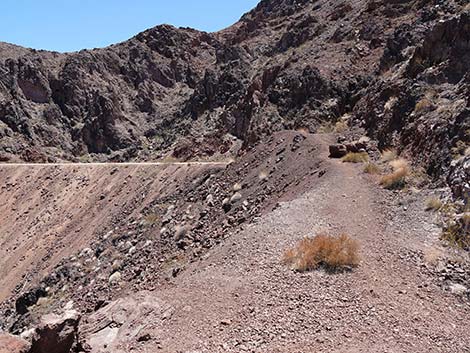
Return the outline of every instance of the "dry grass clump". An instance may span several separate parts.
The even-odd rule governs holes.
[[[366,164],[364,168],[364,172],[368,174],[372,174],[376,175],[381,173],[381,168],[377,165],[371,162],[370,162]]]
[[[343,120],[339,120],[335,125],[335,129],[334,127],[335,132],[340,133],[344,132],[348,129],[348,125],[347,121]]]
[[[382,186],[388,189],[400,189],[404,187],[406,183],[406,179],[410,174],[410,169],[408,161],[404,159],[400,158],[389,162],[389,164],[393,170],[390,174],[385,175],[382,177],[380,182]]]
[[[155,213],[150,213],[146,215],[145,214],[144,220],[145,224],[150,225],[155,225],[159,220],[159,216]]]
[[[386,103],[385,102],[384,109],[386,111],[391,111],[393,107],[397,102],[398,101],[398,97],[393,96],[391,97],[390,97]]]
[[[441,238],[446,241],[452,246],[463,249],[470,249],[470,240],[469,236],[470,236],[468,229],[462,229],[458,222],[448,226],[442,234]]]
[[[436,266],[438,263],[440,259],[444,257],[443,251],[434,247],[424,249],[423,256],[424,263],[429,265]]]
[[[431,197],[433,198],[428,199],[426,203],[426,210],[429,211],[438,211],[442,208],[443,204],[441,200],[440,199],[436,197]]]
[[[326,134],[335,132],[335,127],[333,123],[331,122],[325,122],[317,129],[317,133],[322,134]]]
[[[397,154],[396,150],[392,149],[385,149],[381,154],[381,161],[385,162],[389,162],[396,159],[397,158]]]
[[[342,158],[343,163],[344,162],[353,163],[364,163],[369,161],[369,156],[367,152],[363,152],[355,153],[351,152]]]
[[[284,263],[288,264],[295,270],[302,272],[313,270],[322,267],[332,271],[350,269],[359,265],[359,248],[358,243],[347,235],[344,234],[337,237],[321,234],[312,238],[308,236],[299,242],[296,247],[287,251],[284,255]]]
[[[434,106],[432,102],[427,98],[422,98],[421,100],[416,103],[414,111],[417,113],[426,112],[431,110],[434,109]]]

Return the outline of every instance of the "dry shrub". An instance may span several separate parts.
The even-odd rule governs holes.
[[[327,134],[335,132],[335,127],[333,123],[331,122],[325,122],[317,129],[317,133],[320,134]]]
[[[404,187],[406,183],[406,179],[410,174],[410,169],[408,161],[404,159],[400,158],[389,162],[389,164],[393,169],[392,173],[383,176],[380,183],[384,187],[388,189],[400,189]]]
[[[392,97],[391,96],[385,104],[384,107],[385,112],[386,111],[391,111],[391,110],[396,103],[397,103],[398,99],[397,97],[393,96]]]
[[[369,155],[365,152],[355,153],[351,152],[342,158],[343,163],[344,162],[353,163],[363,163],[368,162],[369,158]]]
[[[389,162],[389,164],[392,168],[395,171],[403,169],[406,169],[409,173],[409,162],[406,160],[402,158],[398,158],[400,159],[396,159]]]
[[[347,235],[344,234],[337,237],[321,234],[314,237],[306,237],[299,242],[296,247],[285,252],[284,257],[284,263],[288,264],[294,269],[301,272],[312,270],[322,267],[332,271],[348,269],[358,266],[359,262],[359,248],[358,243]]]
[[[309,129],[305,127],[300,127],[302,128],[297,128],[299,129],[295,130],[304,136],[306,136],[310,134],[310,130]]]
[[[381,170],[379,166],[373,163],[369,162],[369,164],[368,162],[364,168],[364,172],[368,174],[380,174],[381,172]]]
[[[443,251],[434,247],[430,247],[432,248],[426,248],[423,253],[423,259],[426,264],[434,266],[438,264],[439,260],[444,257]]]
[[[340,133],[344,132],[348,129],[348,125],[347,121],[343,120],[339,120],[335,125],[335,132]]]
[[[159,216],[155,213],[148,213],[144,218],[144,220],[145,224],[149,225],[153,225],[157,224],[159,220]]]
[[[396,150],[392,149],[386,149],[388,150],[384,150],[381,155],[381,160],[384,162],[389,162],[397,158],[397,154]]]
[[[417,113],[418,113],[430,111],[435,108],[434,107],[433,103],[427,98],[422,98],[421,100],[416,103],[414,111]]]
[[[426,203],[426,210],[429,211],[437,211],[441,209],[443,205],[442,201],[438,198],[437,197],[433,197],[429,199],[428,199]]]

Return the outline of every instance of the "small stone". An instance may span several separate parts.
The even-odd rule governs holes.
[[[238,192],[237,192],[231,197],[230,202],[233,204],[241,200],[242,198],[242,194]]]
[[[109,278],[109,283],[111,284],[115,284],[120,282],[122,277],[121,273],[119,272],[114,272]]]
[[[468,288],[460,284],[453,283],[449,285],[449,290],[450,290],[452,294],[459,295],[464,295],[468,293]]]

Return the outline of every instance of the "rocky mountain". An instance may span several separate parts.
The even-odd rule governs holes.
[[[315,278],[321,300],[331,295],[324,287],[356,299],[338,298],[337,307],[351,307],[352,326],[375,321],[376,342],[387,342],[399,316],[407,329],[419,325],[429,351],[436,346],[436,335],[426,332],[430,328],[445,335],[443,351],[461,351],[466,342],[455,342],[447,325],[456,315],[448,311],[444,320],[430,324],[410,316],[417,299],[405,296],[419,288],[427,291],[417,294],[424,314],[438,319],[439,306],[456,307],[432,285],[421,269],[438,274],[440,283],[452,291],[467,293],[470,265],[438,262],[437,270],[426,265],[428,253],[415,249],[425,245],[437,230],[422,206],[431,186],[449,194],[447,228],[457,239],[468,236],[470,187],[470,8],[467,0],[264,0],[231,27],[214,34],[164,25],[147,30],[124,42],[105,48],[69,53],[38,51],[0,42],[0,162],[73,162],[218,161],[218,165],[165,165],[161,170],[135,165],[121,167],[88,165],[89,169],[33,170],[26,168],[0,171],[2,186],[0,209],[8,222],[0,225],[0,272],[7,282],[0,291],[0,328],[26,337],[34,352],[48,351],[49,336],[64,331],[61,352],[102,352],[101,342],[113,342],[112,352],[154,352],[161,334],[169,352],[190,350],[174,336],[187,329],[195,338],[213,331],[214,325],[200,333],[189,312],[205,313],[206,308],[188,305],[171,317],[180,300],[197,287],[198,300],[207,304],[208,294],[222,288],[215,313],[226,313],[222,303],[251,311],[239,315],[256,327],[259,313],[274,311],[268,293],[295,290],[301,304],[286,297],[276,298],[287,305],[277,319],[284,320],[285,310],[295,313],[289,325],[303,333],[304,312],[297,310],[310,303],[311,289],[291,273],[280,278],[278,253],[287,241],[279,235],[286,228],[298,237],[311,228],[351,231],[370,246],[365,251],[370,269],[359,270],[351,287],[344,279]],[[389,148],[412,163],[413,174],[422,184],[389,194],[365,183],[357,169],[328,159],[328,145],[337,142],[356,152],[357,138],[373,159]],[[238,302],[231,286],[244,280],[235,257],[251,274],[244,286],[265,305],[264,309]],[[409,289],[400,289],[401,311],[380,312],[387,319],[376,324],[371,302],[384,309],[397,294],[389,289],[403,286],[405,272]],[[266,343],[292,333],[254,331],[247,342],[268,351],[283,351]],[[148,327],[139,320],[149,309],[155,317],[148,334],[135,333],[134,326]],[[32,333],[28,328],[64,308],[73,314],[63,322],[50,316]],[[224,342],[224,329],[216,349],[230,344],[237,353],[242,342]],[[315,320],[319,332],[336,332],[335,319],[323,327]],[[0,337],[0,342],[23,347],[27,342]],[[256,223],[266,242],[245,229]],[[211,287],[212,266],[224,273],[213,276],[220,286]],[[321,336],[312,344],[333,349]],[[347,330],[333,339],[343,341],[353,334]],[[69,308],[69,302],[81,307],[80,314]],[[168,297],[154,299],[155,288]],[[411,343],[402,350],[421,351]],[[224,328],[238,323],[223,319]],[[273,328],[271,316],[262,325]],[[178,279],[186,268],[190,268],[181,283]],[[465,324],[468,312],[458,312]],[[207,253],[219,244],[214,257]],[[380,283],[373,290],[368,282]],[[312,218],[302,221],[304,212]],[[282,224],[284,216],[293,221]],[[283,290],[273,290],[273,282]]]
[[[143,32],[128,41],[105,48],[64,54],[26,49],[7,44],[0,44],[0,158],[5,161],[21,159],[26,161],[159,159],[170,154],[179,159],[214,156],[237,151],[240,142],[246,146],[277,130],[302,128],[313,132],[323,125],[347,119],[350,125],[364,128],[370,136],[378,141],[380,149],[394,147],[411,157],[431,175],[449,182],[460,197],[468,196],[468,151],[470,123],[469,112],[469,8],[466,1],[379,1],[375,0],[353,1],[274,0],[262,2],[232,27],[217,33],[206,33],[163,25]]]
[[[366,128],[371,135],[380,139],[381,147],[396,145],[415,150],[417,157],[440,142],[446,151],[457,147],[458,141],[468,142],[467,128],[468,12],[463,1],[299,1],[277,0],[262,2],[235,25],[218,33],[204,33],[193,30],[159,26],[142,33],[126,42],[106,48],[63,54],[32,50],[2,44],[0,53],[1,83],[0,90],[1,148],[3,159],[20,158],[25,160],[72,159],[91,154],[97,159],[145,157],[151,151],[164,152],[168,147],[194,140],[202,142],[200,151],[186,151],[187,156],[225,152],[227,143],[226,134],[231,134],[248,144],[262,135],[284,128],[307,128],[313,131],[324,122],[337,120],[345,114],[352,115],[351,121]],[[427,161],[432,171],[449,161],[450,152]],[[416,104],[425,98],[425,107],[415,112]],[[446,130],[427,136],[431,124],[434,130]],[[414,136],[417,126],[424,136]]]

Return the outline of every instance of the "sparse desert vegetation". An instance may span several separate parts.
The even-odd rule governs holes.
[[[348,124],[346,120],[339,120],[335,125],[334,131],[338,133],[341,133],[347,130],[348,128]]]
[[[404,187],[406,183],[406,179],[410,174],[410,169],[408,161],[402,158],[398,158],[389,162],[390,167],[392,168],[392,172],[383,176],[380,181],[380,183],[384,188],[389,189],[400,189]]]
[[[366,164],[364,168],[364,172],[368,174],[372,174],[376,175],[381,173],[381,169],[377,164],[370,162]]]
[[[442,208],[443,204],[443,202],[437,197],[431,197],[433,198],[429,198],[426,203],[426,210],[431,211],[438,211]]]
[[[398,157],[397,153],[395,149],[385,149],[381,154],[381,161],[384,162],[389,162],[397,158]]]
[[[348,119],[349,117],[350,116],[346,115],[341,118],[338,121],[334,122],[329,121],[324,123],[318,128],[317,133],[324,134],[337,132],[335,133],[341,133],[347,130],[348,128]]]
[[[144,220],[145,224],[149,225],[153,225],[157,223],[158,223],[160,217],[155,213],[150,213],[144,216]]]
[[[322,267],[334,271],[352,268],[359,265],[359,244],[349,236],[345,234],[338,236],[333,236],[321,234],[314,237],[307,237],[303,239],[293,248],[285,252],[284,257],[284,263],[290,265],[294,270],[302,272],[316,269]]]
[[[414,111],[417,113],[421,113],[429,111],[435,108],[434,107],[434,106],[430,99],[426,98],[423,98],[416,103]]]
[[[364,163],[369,161],[369,156],[367,152],[359,152],[357,153],[351,152],[342,158],[343,163],[344,162],[351,163]]]

